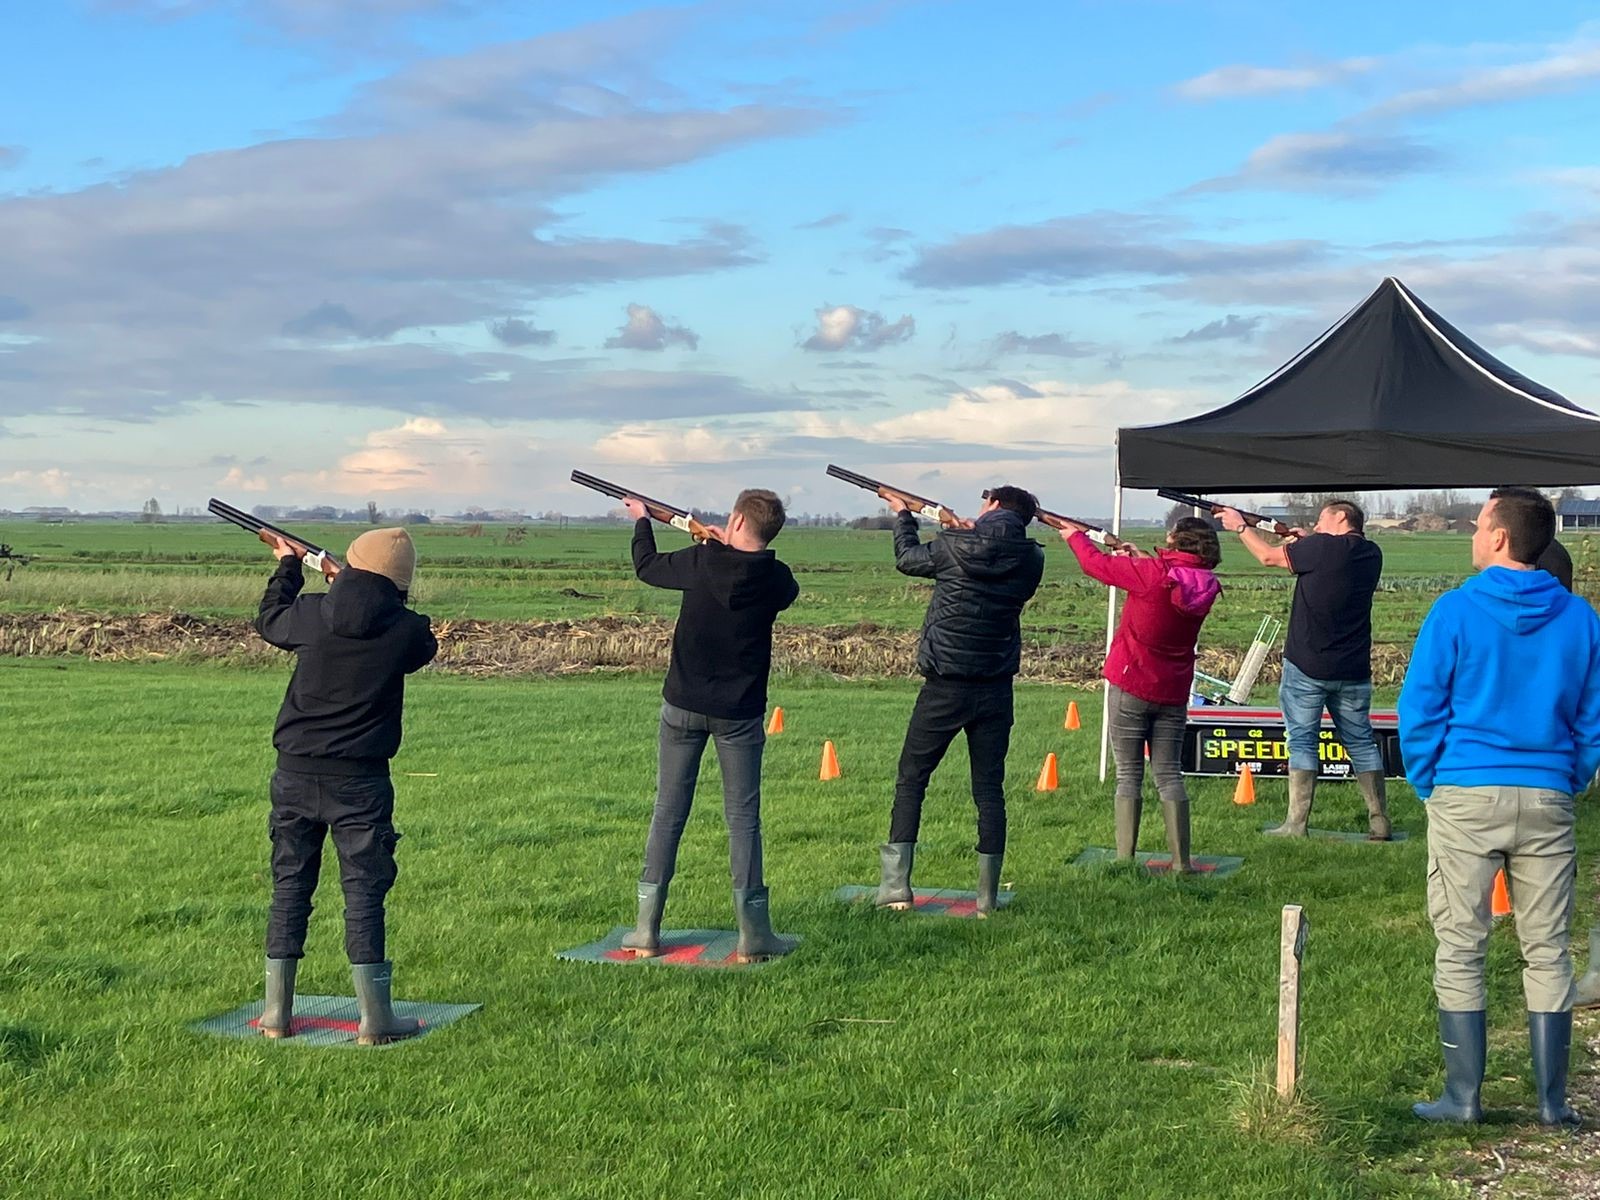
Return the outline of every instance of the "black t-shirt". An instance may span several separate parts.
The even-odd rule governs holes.
[[[1535,563],[1536,568],[1552,574],[1566,590],[1571,591],[1573,584],[1573,563],[1569,553],[1559,541],[1553,540]]]
[[[1383,567],[1380,547],[1360,535],[1311,534],[1286,544],[1285,551],[1297,578],[1284,654],[1285,658],[1311,678],[1332,681],[1362,681],[1371,677],[1371,603]]]

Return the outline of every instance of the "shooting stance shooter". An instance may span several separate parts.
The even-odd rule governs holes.
[[[1109,553],[1096,547],[1086,527],[1068,520],[1060,532],[1087,576],[1127,592],[1128,599],[1102,671],[1108,683],[1109,731],[1117,771],[1114,803],[1116,856],[1131,860],[1138,846],[1146,745],[1161,802],[1173,872],[1191,873],[1189,800],[1182,777],[1182,748],[1200,628],[1222,589],[1213,572],[1221,557],[1217,535],[1206,520],[1188,516],[1178,520],[1155,556]]]
[[[1274,836],[1305,837],[1320,768],[1319,750],[1322,712],[1326,708],[1351,762],[1368,811],[1370,841],[1387,841],[1391,838],[1383,760],[1371,727],[1371,607],[1382,569],[1382,550],[1364,535],[1364,513],[1353,501],[1335,500],[1323,505],[1313,531],[1283,530],[1289,540],[1272,546],[1250,525],[1249,514],[1220,505],[1213,508],[1225,528],[1239,534],[1241,543],[1262,565],[1287,569],[1297,576],[1283,658],[1280,699],[1289,745],[1289,806],[1284,824],[1267,832]]]
[[[278,757],[271,783],[272,898],[266,944],[266,1003],[258,1028],[270,1039],[291,1036],[294,986],[320,870],[325,834],[332,833],[345,900],[345,944],[359,1003],[359,1045],[377,1045],[417,1034],[418,1022],[396,1018],[391,1007],[392,964],[386,957],[384,899],[396,879],[394,797],[388,764],[401,743],[405,677],[432,661],[438,647],[427,618],[404,607],[415,569],[416,551],[405,529],[367,531],[350,544],[345,565],[328,568],[333,580],[326,594],[301,595],[306,546],[277,532],[260,532],[280,560],[262,599],[255,627],[268,644],[296,653],[296,663],[273,734]]]
[[[786,953],[791,947],[772,932],[763,872],[760,790],[773,623],[798,597],[799,588],[791,572],[768,547],[786,522],[782,501],[769,490],[746,490],[737,497],[727,527],[699,526],[705,537],[699,544],[667,554],[657,550],[648,502],[629,495],[623,503],[636,521],[631,553],[638,578],[649,585],[683,592],[663,694],[658,743],[658,787],[637,894],[637,927],[623,938],[623,947],[644,958],[659,954],[662,916],[707,739],[714,740],[722,776],[734,905],[738,928],[737,961],[754,962]]]
[[[995,909],[1007,834],[1003,783],[1013,717],[1013,678],[1021,664],[1020,612],[1039,586],[1044,566],[1043,548],[1025,533],[1039,506],[1031,493],[1010,486],[992,489],[973,523],[940,520],[946,527],[929,542],[921,543],[913,507],[904,495],[884,488],[879,493],[898,515],[894,538],[897,569],[903,574],[936,580],[919,641],[917,663],[925,680],[912,712],[899,764],[888,842],[880,847],[881,877],[876,904],[906,910],[914,903],[911,879],[922,806],[929,780],[957,733],[965,731],[970,759],[972,795],[977,809],[978,913],[985,916]]]

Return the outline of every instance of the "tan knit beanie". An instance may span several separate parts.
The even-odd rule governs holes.
[[[416,567],[416,550],[409,533],[403,528],[373,529],[360,535],[349,546],[345,560],[352,568],[386,576],[402,591],[409,590]]]

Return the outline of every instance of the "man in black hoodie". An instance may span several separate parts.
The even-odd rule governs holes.
[[[722,775],[734,903],[739,931],[735,957],[745,963],[783,954],[788,947],[772,934],[762,862],[760,786],[772,628],[777,614],[793,604],[800,590],[790,570],[767,547],[786,522],[782,501],[769,490],[745,490],[736,498],[726,531],[712,525],[710,541],[664,555],[657,550],[651,522],[638,500],[624,502],[636,521],[631,553],[638,578],[649,585],[683,592],[665,683],[660,721],[658,790],[638,890],[638,918],[635,930],[624,937],[623,946],[642,958],[657,955],[662,912],[694,793],[700,761],[708,738],[714,739]]]
[[[1020,666],[1020,613],[1042,580],[1044,549],[1025,534],[1038,508],[1035,496],[1022,489],[1008,486],[992,489],[971,528],[942,530],[930,543],[920,543],[916,518],[902,501],[890,496],[888,505],[899,514],[895,534],[896,567],[902,573],[936,580],[918,647],[918,670],[926,677],[910,719],[899,765],[888,842],[881,847],[881,878],[877,905],[904,910],[913,906],[911,875],[923,800],[932,774],[958,732],[966,732],[978,829],[978,915],[985,916],[995,909],[1006,837],[1004,771],[1013,717],[1013,678]]]
[[[296,654],[296,662],[272,738],[279,755],[271,783],[272,899],[267,931],[266,1004],[257,1027],[270,1038],[291,1036],[295,973],[303,949],[326,833],[332,832],[345,900],[345,940],[360,1009],[359,1044],[374,1045],[417,1034],[418,1022],[396,1018],[391,1007],[392,964],[386,959],[384,900],[396,877],[392,787],[388,764],[401,743],[405,676],[429,663],[438,649],[427,618],[404,607],[415,566],[415,549],[405,529],[378,529],[358,536],[327,593],[302,596],[302,564],[294,548],[278,539],[272,546],[280,561],[262,599],[255,627],[268,643]]]

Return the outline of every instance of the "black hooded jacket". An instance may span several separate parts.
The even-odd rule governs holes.
[[[284,558],[269,581],[254,626],[269,644],[297,653],[297,661],[277,721],[273,741],[281,768],[316,774],[384,774],[401,743],[404,677],[431,662],[438,648],[427,617],[406,609],[397,586],[387,577],[345,566],[325,594],[299,596],[304,582],[300,559]]]
[[[637,520],[632,543],[633,563],[639,580],[654,586],[683,592],[663,694],[669,704],[710,717],[744,720],[764,716],[771,663],[771,636],[776,615],[794,602],[800,591],[791,571],[771,550],[741,551],[714,540],[669,553],[658,552],[650,519]]]
[[[897,569],[906,575],[935,578],[935,589],[924,620],[917,656],[918,670],[925,675],[973,681],[997,681],[1014,677],[1021,665],[1020,613],[1040,584],[1044,563],[1043,547],[1026,536],[1026,526],[1019,515],[1002,508],[980,518],[972,530],[943,530],[928,543],[920,543],[916,517],[907,511],[899,515],[894,535]]]

